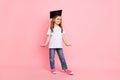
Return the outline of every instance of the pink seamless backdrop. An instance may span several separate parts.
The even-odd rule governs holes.
[[[63,78],[63,74],[59,75],[58,73],[58,77],[54,77],[50,74],[47,74],[52,80],[67,80],[65,79],[74,80],[100,80],[120,80],[120,24],[120,0],[1,0],[0,3],[0,80],[39,80],[43,78],[43,80],[51,80],[39,74],[47,75],[45,74],[49,72],[49,58],[48,51],[47,47],[43,48],[39,45],[45,42],[47,30],[50,24],[49,11],[53,10],[62,9],[63,11],[63,26],[66,33],[66,37],[68,41],[72,46],[67,48],[63,43],[64,47],[64,54],[68,65],[70,69],[74,71],[78,75],[70,78],[67,77]],[[61,70],[61,66],[57,54],[55,58],[56,62],[56,67]],[[95,75],[97,72],[102,71],[101,73],[102,77]],[[94,74],[97,78],[89,76],[91,74]],[[105,74],[109,76],[115,75],[112,77],[106,77]]]

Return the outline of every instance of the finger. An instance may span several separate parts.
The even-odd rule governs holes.
[[[39,45],[42,47],[44,47],[44,45]]]
[[[39,45],[42,46],[44,45]]]

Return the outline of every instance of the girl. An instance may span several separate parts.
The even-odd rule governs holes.
[[[48,45],[49,42],[49,56],[50,64],[51,72],[54,74],[56,74],[55,65],[54,57],[55,53],[56,50],[59,57],[61,63],[62,69],[62,70],[68,74],[72,75],[74,73],[72,71],[68,69],[64,56],[62,48],[62,40],[63,40],[66,46],[70,46],[71,45],[67,43],[64,36],[64,33],[62,25],[62,17],[61,19],[62,10],[58,10],[54,11],[51,11],[50,14],[50,18],[52,18],[50,27],[49,28],[47,34],[48,35],[46,41],[43,45],[40,46],[44,47]]]

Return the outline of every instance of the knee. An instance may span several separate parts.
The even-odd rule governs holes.
[[[60,61],[65,62],[65,59],[63,58],[60,59],[62,60]]]
[[[54,57],[50,57],[50,59],[49,57],[50,61],[54,61]]]

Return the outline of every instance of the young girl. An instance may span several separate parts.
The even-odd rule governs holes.
[[[64,56],[62,48],[62,40],[63,40],[66,46],[70,46],[71,45],[67,43],[64,36],[64,33],[62,25],[62,17],[61,19],[62,10],[58,10],[54,11],[51,11],[50,14],[50,18],[52,18],[50,27],[48,29],[47,36],[48,34],[46,41],[43,45],[40,46],[44,47],[48,45],[49,42],[49,56],[50,64],[51,72],[54,74],[56,74],[55,66],[54,55],[55,57],[55,52],[56,50],[59,57],[61,63],[62,69],[62,70],[68,74],[72,75],[74,73],[72,71],[68,69]]]

